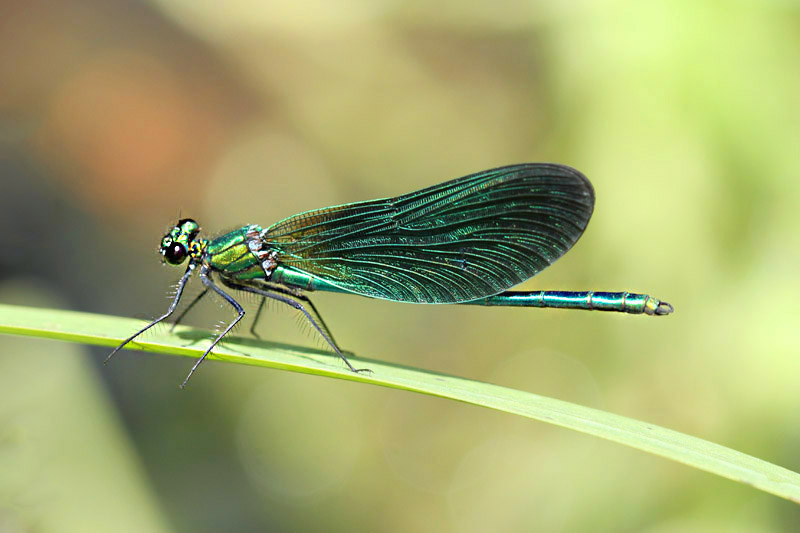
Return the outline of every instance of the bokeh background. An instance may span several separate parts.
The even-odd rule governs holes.
[[[644,291],[674,303],[676,314],[662,319],[583,312],[406,305],[324,293],[314,299],[343,346],[357,354],[506,385],[630,416],[701,437],[800,471],[798,304],[800,252],[800,5],[795,1],[512,1],[499,3],[363,1],[231,2],[87,0],[71,2],[4,0],[0,13],[0,301],[148,318],[161,314],[180,271],[161,265],[155,250],[164,231],[182,214],[194,217],[212,234],[253,222],[265,225],[309,208],[395,195],[493,166],[524,161],[556,161],[578,167],[592,179],[598,197],[593,221],[574,250],[522,288]],[[127,351],[103,369],[104,349],[3,336],[0,352],[0,531],[11,531],[629,531],[796,531],[800,525],[797,506],[738,484],[585,435],[444,400],[304,375],[217,363],[205,364],[185,391],[177,389],[191,361]],[[260,327],[262,337],[311,346],[320,341],[298,329],[292,312],[274,307]],[[231,317],[229,310],[209,300],[189,320],[209,330]]]

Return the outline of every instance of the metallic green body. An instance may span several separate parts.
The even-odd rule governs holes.
[[[573,309],[612,311],[633,314],[661,315],[670,313],[672,309],[671,305],[648,295],[624,292],[576,291],[534,291],[532,292],[507,292],[466,303],[472,305],[527,307]]]
[[[292,267],[278,266],[274,271],[270,281],[277,283],[283,284],[290,287],[308,291],[321,291],[347,293],[353,292],[322,279],[318,278],[300,270]]]
[[[182,219],[162,238],[160,252],[165,262],[176,266],[189,261],[168,311],[121,343],[106,360],[142,333],[175,313],[187,282],[196,270],[205,288],[175,320],[176,324],[208,291],[218,294],[238,315],[217,336],[191,370],[183,385],[215,346],[245,316],[245,309],[221,287],[262,296],[256,321],[267,298],[298,309],[354,373],[360,371],[351,365],[305,292],[316,291],[342,292],[399,302],[499,306],[544,307],[614,311],[637,314],[664,315],[673,312],[671,305],[646,295],[629,293],[544,291],[513,292],[506,290],[539,273],[569,250],[582,235],[594,208],[594,192],[589,180],[574,168],[553,164],[519,164],[484,171],[393,198],[347,204],[301,213],[265,228],[251,224],[209,240],[198,237],[200,227],[193,219]]]
[[[397,197],[341,205],[305,212],[280,221],[265,230],[256,225],[246,226],[205,242],[200,261],[225,279],[235,282],[264,281],[296,291],[320,291],[349,293],[395,301],[418,303],[458,303],[472,305],[563,308],[604,310],[638,314],[666,314],[672,309],[652,296],[630,293],[542,291],[532,292],[510,292],[506,290],[541,271],[571,248],[584,231],[593,210],[594,192],[588,180],[578,171],[561,165],[528,164],[508,166],[479,173]]]
[[[341,205],[302,213],[279,222],[264,230],[261,237],[264,247],[279,251],[277,261],[293,284],[315,290],[334,290],[394,301],[418,303],[463,303],[497,294],[531,277],[551,264],[573,246],[585,229],[593,210],[594,192],[588,180],[578,171],[567,166],[548,164],[521,164],[484,171],[397,197]],[[300,281],[299,273],[306,273],[311,280]]]
[[[213,269],[225,276],[236,277],[239,273],[250,269],[255,266],[260,266],[260,260],[248,249],[247,234],[248,227],[243,227],[208,241],[204,261]]]

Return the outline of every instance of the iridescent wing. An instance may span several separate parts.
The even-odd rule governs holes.
[[[588,180],[577,170],[557,164],[520,164],[484,171],[397,197],[342,205],[301,213],[272,225],[265,231],[265,243],[280,250],[280,264],[299,269],[353,293],[396,301],[426,303],[458,303],[497,294],[537,274],[569,250],[583,233],[593,211],[594,191]]]

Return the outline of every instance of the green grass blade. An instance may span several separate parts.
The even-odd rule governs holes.
[[[593,435],[676,461],[747,485],[800,504],[800,474],[722,446],[660,427],[610,413],[530,393],[457,377],[365,359],[349,357],[353,365],[372,369],[372,374],[354,374],[348,371],[335,356],[327,352],[232,336],[211,355],[211,359],[331,377],[411,391],[456,400],[534,419]],[[112,347],[142,326],[142,321],[101,315],[4,305],[0,305],[0,333],[4,333],[70,341]],[[145,351],[193,357],[198,357],[209,344],[209,333],[180,326],[171,334],[164,327],[130,346]],[[181,380],[176,376],[176,387]]]

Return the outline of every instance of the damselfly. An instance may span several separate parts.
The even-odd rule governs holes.
[[[200,238],[198,222],[182,218],[161,240],[160,251],[164,262],[175,266],[189,261],[168,311],[121,343],[106,360],[145,331],[174,314],[190,276],[197,270],[204,289],[174,321],[179,322],[190,308],[211,291],[223,298],[238,313],[194,364],[183,383],[182,388],[209,353],[245,315],[245,310],[226,289],[256,294],[263,298],[256,314],[256,322],[267,298],[297,308],[352,372],[360,372],[347,359],[306,293],[317,291],[348,293],[400,302],[561,308],[613,311],[635,314],[666,315],[673,311],[672,305],[646,295],[624,292],[506,291],[535,275],[566,253],[582,235],[594,208],[594,191],[588,179],[576,169],[556,164],[518,164],[480,172],[397,197],[341,205],[301,213],[267,227],[248,225],[212,239]]]

